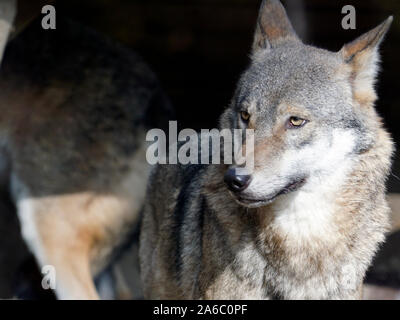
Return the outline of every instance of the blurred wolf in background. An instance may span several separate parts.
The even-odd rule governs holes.
[[[56,295],[62,299],[97,299],[98,295],[92,279],[106,267],[117,247],[138,222],[139,212],[144,197],[149,167],[145,158],[145,134],[149,127],[166,127],[171,108],[153,73],[138,56],[93,32],[57,15],[57,30],[43,30],[39,20],[33,22],[7,45],[0,71],[0,130],[2,182],[9,189],[16,206],[21,225],[23,237],[36,258],[40,266],[49,265],[54,266],[56,271]],[[15,0],[2,0],[1,7],[15,13]],[[0,44],[4,45],[10,28],[0,28]]]
[[[159,165],[151,174],[146,200],[140,238],[140,258],[145,298],[180,299],[356,299],[361,297],[363,278],[372,258],[389,227],[389,210],[385,198],[385,181],[390,169],[393,144],[374,108],[376,97],[374,86],[377,71],[378,47],[392,21],[392,17],[335,53],[303,44],[295,33],[283,7],[278,0],[262,1],[254,39],[251,65],[242,75],[230,107],[224,112],[220,120],[220,128],[241,129],[255,129],[254,170],[246,175],[236,175],[236,166],[214,165]]]

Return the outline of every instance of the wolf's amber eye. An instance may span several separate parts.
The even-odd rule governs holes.
[[[247,122],[249,120],[250,116],[250,115],[249,113],[245,111],[242,111],[240,112],[241,118],[244,122]]]
[[[289,128],[293,128],[295,127],[297,128],[303,126],[306,122],[307,121],[301,118],[295,117],[290,117],[288,121],[288,126]]]

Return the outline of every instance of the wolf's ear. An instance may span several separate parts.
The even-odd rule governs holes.
[[[390,16],[385,21],[375,28],[359,37],[355,40],[343,46],[339,53],[342,57],[345,63],[351,65],[351,76],[353,88],[357,96],[362,96],[366,97],[375,95],[373,87],[375,80],[378,67],[379,58],[378,51],[379,46],[390,26],[394,17]],[[375,96],[370,98],[374,100]]]
[[[299,41],[285,10],[279,0],[263,0],[260,7],[252,49],[253,53],[261,49],[266,49],[277,46],[281,41],[289,39]]]
[[[13,23],[16,13],[16,0],[1,0],[0,3],[0,62],[1,62],[10,31],[11,31]]]

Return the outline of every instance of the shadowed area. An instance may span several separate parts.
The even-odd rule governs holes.
[[[229,104],[238,77],[247,64],[259,4],[259,0],[151,0],[147,1],[135,0],[57,0],[57,11],[108,36],[114,41],[119,42],[143,56],[158,76],[177,110],[178,125],[182,128],[188,127],[196,129],[215,127],[223,108]],[[368,0],[352,1],[357,11],[357,30],[343,30],[341,26],[341,9],[349,1],[289,0],[284,1],[299,37],[314,45],[337,51],[341,46],[382,21],[392,13],[396,18],[382,46],[382,69],[377,86],[379,98],[377,108],[396,143],[400,138],[400,104],[398,81],[400,46],[400,3],[388,0]],[[29,298],[42,297],[38,283],[40,275],[21,237],[15,210],[7,194],[3,193],[0,198],[0,298],[11,298],[17,293]],[[367,275],[366,282],[383,287],[400,288],[400,232],[392,233],[381,249]],[[138,270],[131,267],[132,263],[136,263],[137,247],[133,246],[119,260],[131,291],[137,292]],[[390,192],[400,192],[400,160],[397,154],[388,186]],[[56,69],[58,60],[49,63],[48,69],[38,69],[32,82],[42,81]],[[67,40],[61,35],[58,41],[61,46],[57,51],[58,56],[69,62],[67,54],[72,49],[65,46]],[[34,48],[40,49],[40,44],[32,42],[27,53],[27,64],[35,64]],[[31,15],[26,13],[37,10],[40,6],[26,5],[25,11],[19,13],[19,20],[27,20]],[[150,110],[151,117],[149,126],[159,126],[158,110]],[[116,143],[129,154],[134,145],[130,140],[124,145],[117,139]],[[396,226],[400,228],[400,205],[394,211]],[[78,75],[63,69],[65,78],[75,81]],[[86,144],[100,137],[97,133],[85,135]],[[127,113],[134,123],[136,118],[145,118],[139,109],[139,114]],[[106,109],[99,107],[97,118],[105,119]],[[115,113],[106,116],[117,118],[127,115]],[[92,62],[99,58],[94,47]],[[110,62],[113,58],[111,52],[103,61]],[[120,69],[130,75],[121,62]],[[47,135],[45,130],[36,135]],[[43,55],[42,60],[46,62],[48,57]],[[43,47],[39,52],[47,54]],[[32,181],[38,184],[44,181]]]

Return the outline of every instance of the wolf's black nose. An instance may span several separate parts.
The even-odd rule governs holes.
[[[234,192],[238,192],[242,191],[247,188],[251,180],[251,175],[237,175],[235,169],[230,169],[225,173],[224,180],[230,190]]]

